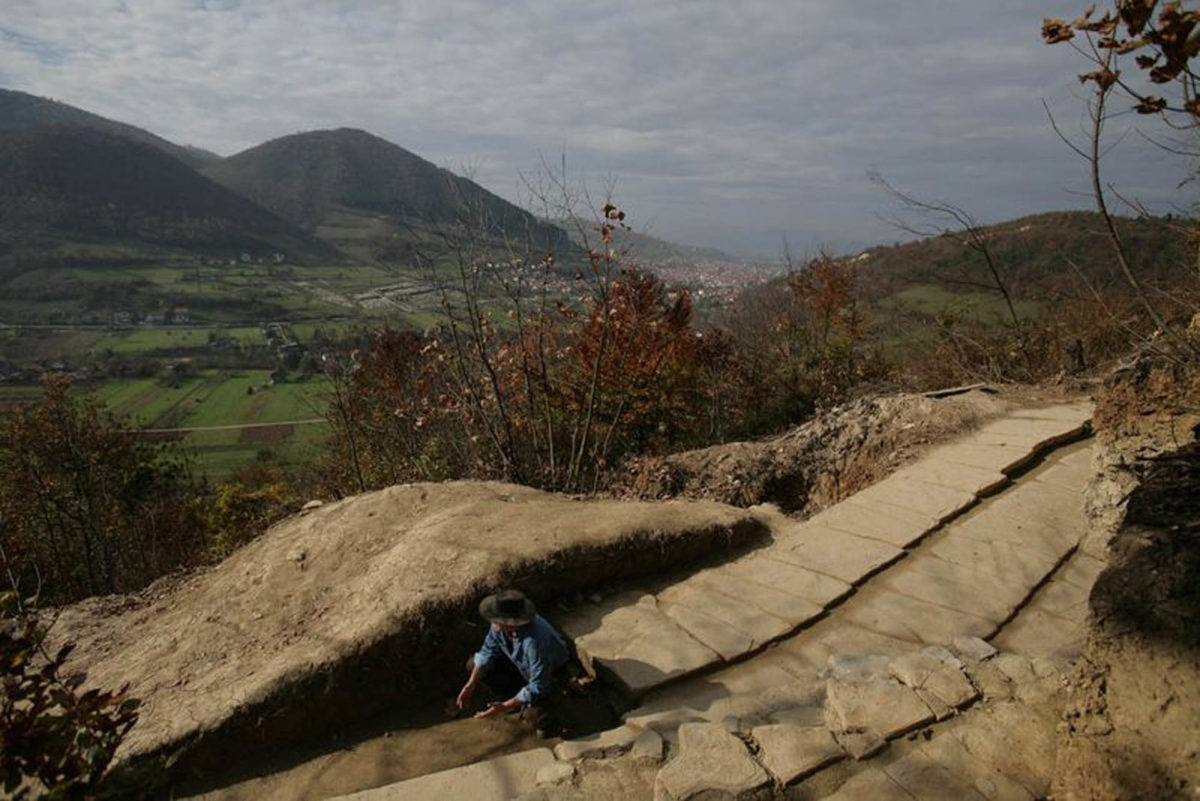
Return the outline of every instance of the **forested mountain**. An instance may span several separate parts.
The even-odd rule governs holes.
[[[465,178],[456,175],[388,141],[361,130],[344,128],[302,133],[279,138],[203,167],[204,174],[293,222],[323,234],[321,226],[337,222],[338,215],[348,212],[386,220],[404,226],[453,225],[463,223],[485,230],[488,234],[535,242],[542,246],[557,246],[568,241],[563,232]]]
[[[74,125],[94,129],[152,146],[175,157],[194,168],[220,158],[215,154],[196,147],[179,145],[135,126],[105,118],[70,105],[18,91],[0,89],[0,131],[17,131],[57,125]]]
[[[120,240],[178,247],[240,249],[258,253],[282,252],[293,258],[328,256],[333,252],[277,216],[210,180],[158,148],[94,129],[74,126],[57,126],[0,133],[0,248],[34,248],[82,238],[92,241]]]

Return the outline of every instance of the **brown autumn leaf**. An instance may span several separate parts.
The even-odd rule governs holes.
[[[1138,38],[1139,39],[1128,39],[1122,40],[1118,43],[1117,50],[1118,54],[1127,54],[1143,47],[1147,44],[1146,40]]]
[[[1157,0],[1122,0],[1118,7],[1118,13],[1128,32],[1132,36],[1137,36],[1143,31],[1150,18]]]
[[[1193,98],[1184,104],[1184,109],[1195,117],[1200,117],[1200,98]]]
[[[1146,70],[1150,69],[1154,66],[1158,59],[1157,55],[1152,56],[1150,55],[1138,55],[1135,60],[1139,68]]]
[[[1096,82],[1101,89],[1106,89],[1112,86],[1116,81],[1119,74],[1106,68],[1089,73],[1081,74],[1078,77],[1081,83],[1092,81]]]
[[[1048,44],[1054,44],[1070,40],[1074,37],[1074,30],[1061,19],[1045,18],[1042,25],[1042,34],[1044,41]]]

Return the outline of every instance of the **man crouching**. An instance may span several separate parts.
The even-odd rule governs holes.
[[[533,603],[520,591],[509,589],[483,599],[479,606],[480,615],[491,624],[482,646],[466,663],[470,676],[455,700],[459,711],[467,708],[477,687],[482,683],[497,698],[508,699],[490,702],[486,708],[476,714],[475,718],[487,718],[506,712],[531,710],[531,717],[541,735],[551,734],[558,723],[551,720],[548,708],[557,690],[558,676],[569,662],[569,649],[550,623],[537,614]]]

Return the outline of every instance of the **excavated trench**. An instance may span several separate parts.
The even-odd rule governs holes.
[[[475,650],[483,632],[469,603],[455,607],[433,611],[426,626],[410,639],[395,638],[373,647],[329,677],[317,677],[295,690],[273,718],[238,727],[192,751],[187,762],[188,776],[175,782],[175,795],[205,794],[212,799],[289,798],[302,786],[306,795],[333,794],[376,786],[546,744],[518,721],[447,720],[442,706],[461,686],[463,655]],[[661,586],[698,568],[722,562],[769,541],[760,528],[719,542],[720,534],[689,539],[686,546],[649,556],[617,551],[596,553],[588,562],[565,571],[563,565],[545,566],[504,579],[525,587],[538,599],[579,599],[595,586],[609,591],[632,586]],[[628,701],[612,690],[598,686],[568,725],[573,737],[618,725],[620,712],[628,710]],[[906,551],[910,554],[936,541],[955,520],[977,512],[1015,485],[1011,482],[929,533]],[[1048,458],[1061,456],[1081,446],[1061,442],[1029,459],[1011,477],[1018,482],[1035,473]],[[400,717],[368,713],[398,703],[407,693],[420,691],[427,701]],[[991,635],[999,634],[1069,557],[1069,552]],[[303,717],[306,729],[337,733],[298,741],[291,728]],[[248,764],[244,760],[248,731],[256,737],[255,750],[263,756]],[[404,668],[396,666],[396,652],[414,655]],[[801,636],[807,626],[788,636]],[[855,589],[871,581],[867,576]]]
[[[767,537],[766,525],[748,515],[730,526],[708,525],[668,539],[648,531],[603,547],[568,548],[541,562],[529,561],[498,574],[469,598],[456,603],[423,605],[394,627],[396,633],[366,646],[331,669],[314,671],[296,680],[282,683],[274,694],[226,719],[219,728],[175,747],[173,753],[162,751],[134,760],[123,768],[130,777],[141,773],[157,794],[174,797],[211,793],[214,798],[264,798],[262,792],[216,791],[266,773],[282,771],[379,739],[391,741],[387,750],[398,757],[390,780],[475,761],[535,740],[530,727],[509,720],[488,727],[482,736],[469,730],[480,726],[479,721],[447,719],[445,702],[455,696],[464,679],[463,663],[478,647],[486,630],[475,609],[476,599],[497,586],[520,586],[541,605],[551,605],[558,599],[575,597],[629,576],[652,575],[709,558],[714,552],[739,554]],[[599,688],[571,721],[574,735],[586,734],[616,725],[614,702]],[[171,763],[165,774],[160,771],[164,760]],[[362,750],[379,756],[369,744]]]

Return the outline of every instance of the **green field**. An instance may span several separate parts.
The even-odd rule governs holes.
[[[1009,313],[1002,297],[997,293],[973,292],[954,292],[932,285],[916,285],[895,293],[878,302],[879,308],[900,312],[913,312],[924,314],[954,313],[969,319],[975,319],[986,323],[1005,324],[1009,318]],[[1030,301],[1019,300],[1014,303],[1018,316],[1024,319],[1034,319],[1041,309],[1038,304]]]
[[[243,371],[209,371],[168,381],[158,378],[126,379],[78,388],[91,393],[116,415],[129,417],[136,427],[154,429],[192,429],[178,432],[180,445],[193,457],[197,474],[217,481],[269,454],[287,464],[300,464],[312,458],[331,430],[322,419],[330,387],[327,379],[315,378],[304,382],[271,384],[268,370],[247,370]],[[0,406],[39,399],[41,390],[35,386],[4,385],[0,387]]]

